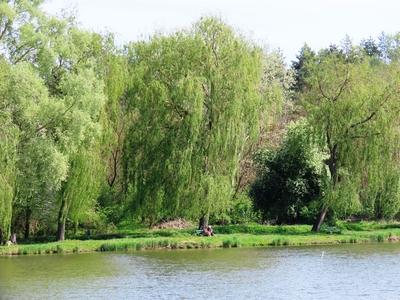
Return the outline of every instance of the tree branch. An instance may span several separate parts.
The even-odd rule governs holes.
[[[58,119],[62,117],[71,110],[76,103],[77,101],[77,99],[75,99],[75,101],[63,112],[55,118],[51,119],[50,121],[43,125],[37,128],[36,132],[39,132],[44,129],[48,126],[56,121],[56,119]]]
[[[352,139],[367,138],[369,137],[376,136],[381,134],[381,132],[375,132],[377,133],[373,133],[364,135],[355,135],[349,137]]]
[[[350,76],[349,78],[349,76],[348,65],[346,71],[346,75],[345,79],[339,88],[339,90],[337,94],[333,99],[334,102],[339,98],[344,90],[344,89],[348,83],[349,81]]]
[[[325,94],[323,90],[319,79],[317,80],[318,82],[318,86],[321,94],[323,98],[325,98],[327,100],[332,101],[332,99],[328,96]]]
[[[0,40],[3,38],[7,30],[11,24],[11,20],[8,20],[5,25],[4,29],[1,31],[0,36]]]
[[[22,60],[24,58],[33,50],[35,49],[33,48],[28,48],[21,56],[14,60],[14,64],[16,64]]]
[[[322,96],[326,99],[333,102],[337,101],[343,92],[348,83],[350,78],[349,73],[348,66],[346,70],[346,75],[344,80],[340,86],[338,87],[338,91],[335,96],[331,97],[326,94],[325,93],[323,89],[320,81],[319,78],[317,79],[318,85],[319,90]]]
[[[351,125],[350,125],[349,129],[351,129],[363,124],[367,123],[369,121],[376,115],[377,111],[372,112],[369,116],[368,116],[364,119]]]

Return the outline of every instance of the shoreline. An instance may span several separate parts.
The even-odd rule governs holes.
[[[126,252],[152,250],[195,249],[218,248],[253,247],[300,246],[347,244],[384,243],[392,243],[400,241],[400,228],[385,229],[362,231],[349,230],[342,233],[310,233],[255,234],[243,233],[217,234],[213,237],[193,236],[176,236],[168,237],[162,236],[138,238],[129,238],[131,237],[103,240],[66,240],[62,242],[56,242],[29,244],[22,244],[7,246],[0,246],[0,256],[33,255],[72,253],[107,252],[111,251]]]

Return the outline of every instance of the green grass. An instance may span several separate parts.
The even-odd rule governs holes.
[[[25,244],[0,247],[0,255],[14,255],[68,253],[74,253],[104,251],[138,251],[152,249],[190,249],[213,248],[256,247],[267,246],[290,246],[313,245],[322,245],[348,243],[358,243],[387,242],[394,237],[400,237],[400,225],[395,223],[384,223],[370,222],[348,223],[341,222],[337,225],[338,230],[330,228],[320,233],[312,233],[310,225],[298,225],[272,226],[255,224],[243,225],[215,226],[215,236],[211,237],[194,236],[195,228],[181,230],[177,229],[161,230],[152,230],[141,228],[129,231],[125,229],[126,233],[116,233],[126,237],[120,238],[81,240],[67,240],[63,242],[54,242],[35,244]]]
[[[372,221],[368,221],[350,222],[338,221],[337,223],[337,227],[343,230],[356,231],[373,231],[385,229],[395,229],[400,228],[400,223],[396,222],[384,222]]]

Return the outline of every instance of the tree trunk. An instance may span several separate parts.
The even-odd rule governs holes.
[[[378,192],[376,197],[375,199],[374,206],[374,210],[375,218],[379,220],[382,220],[383,218],[383,211],[381,203],[381,193]]]
[[[11,238],[12,239],[10,239],[13,244],[17,244],[17,238],[16,233],[12,233]]]
[[[210,215],[206,214],[202,216],[199,220],[199,225],[198,229],[201,230],[208,226],[209,216]]]
[[[330,136],[327,132],[327,140],[330,150],[330,155],[329,159],[325,162],[328,166],[331,178],[331,181],[333,189],[335,188],[339,180],[338,173],[338,148],[337,144],[330,146]],[[328,211],[328,207],[324,206],[321,210],[314,224],[313,223],[312,231],[317,232],[319,232]]]
[[[64,241],[65,239],[65,219],[63,219],[58,221],[57,240],[60,241]]]
[[[59,210],[58,218],[58,222],[57,237],[56,237],[58,241],[64,241],[65,239],[65,228],[67,213],[67,206],[64,198],[63,196],[61,203],[60,212]]]
[[[28,207],[27,209],[26,207],[25,222],[24,239],[27,240],[29,239],[30,231],[30,219],[32,214],[32,210]]]
[[[0,227],[0,244],[1,246],[4,242],[4,236],[3,231]]]
[[[75,222],[74,227],[74,235],[76,236],[78,231],[79,223],[80,222]]]
[[[317,219],[316,220],[312,228],[312,231],[317,232],[319,232],[322,224],[326,216],[328,209],[328,208],[324,207],[320,212]]]

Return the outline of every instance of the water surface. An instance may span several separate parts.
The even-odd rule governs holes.
[[[202,250],[146,251],[131,253],[104,253],[34,256],[0,257],[0,299],[238,299],[381,299],[400,299],[400,244],[372,244],[370,245],[347,245],[318,247],[225,249]]]

